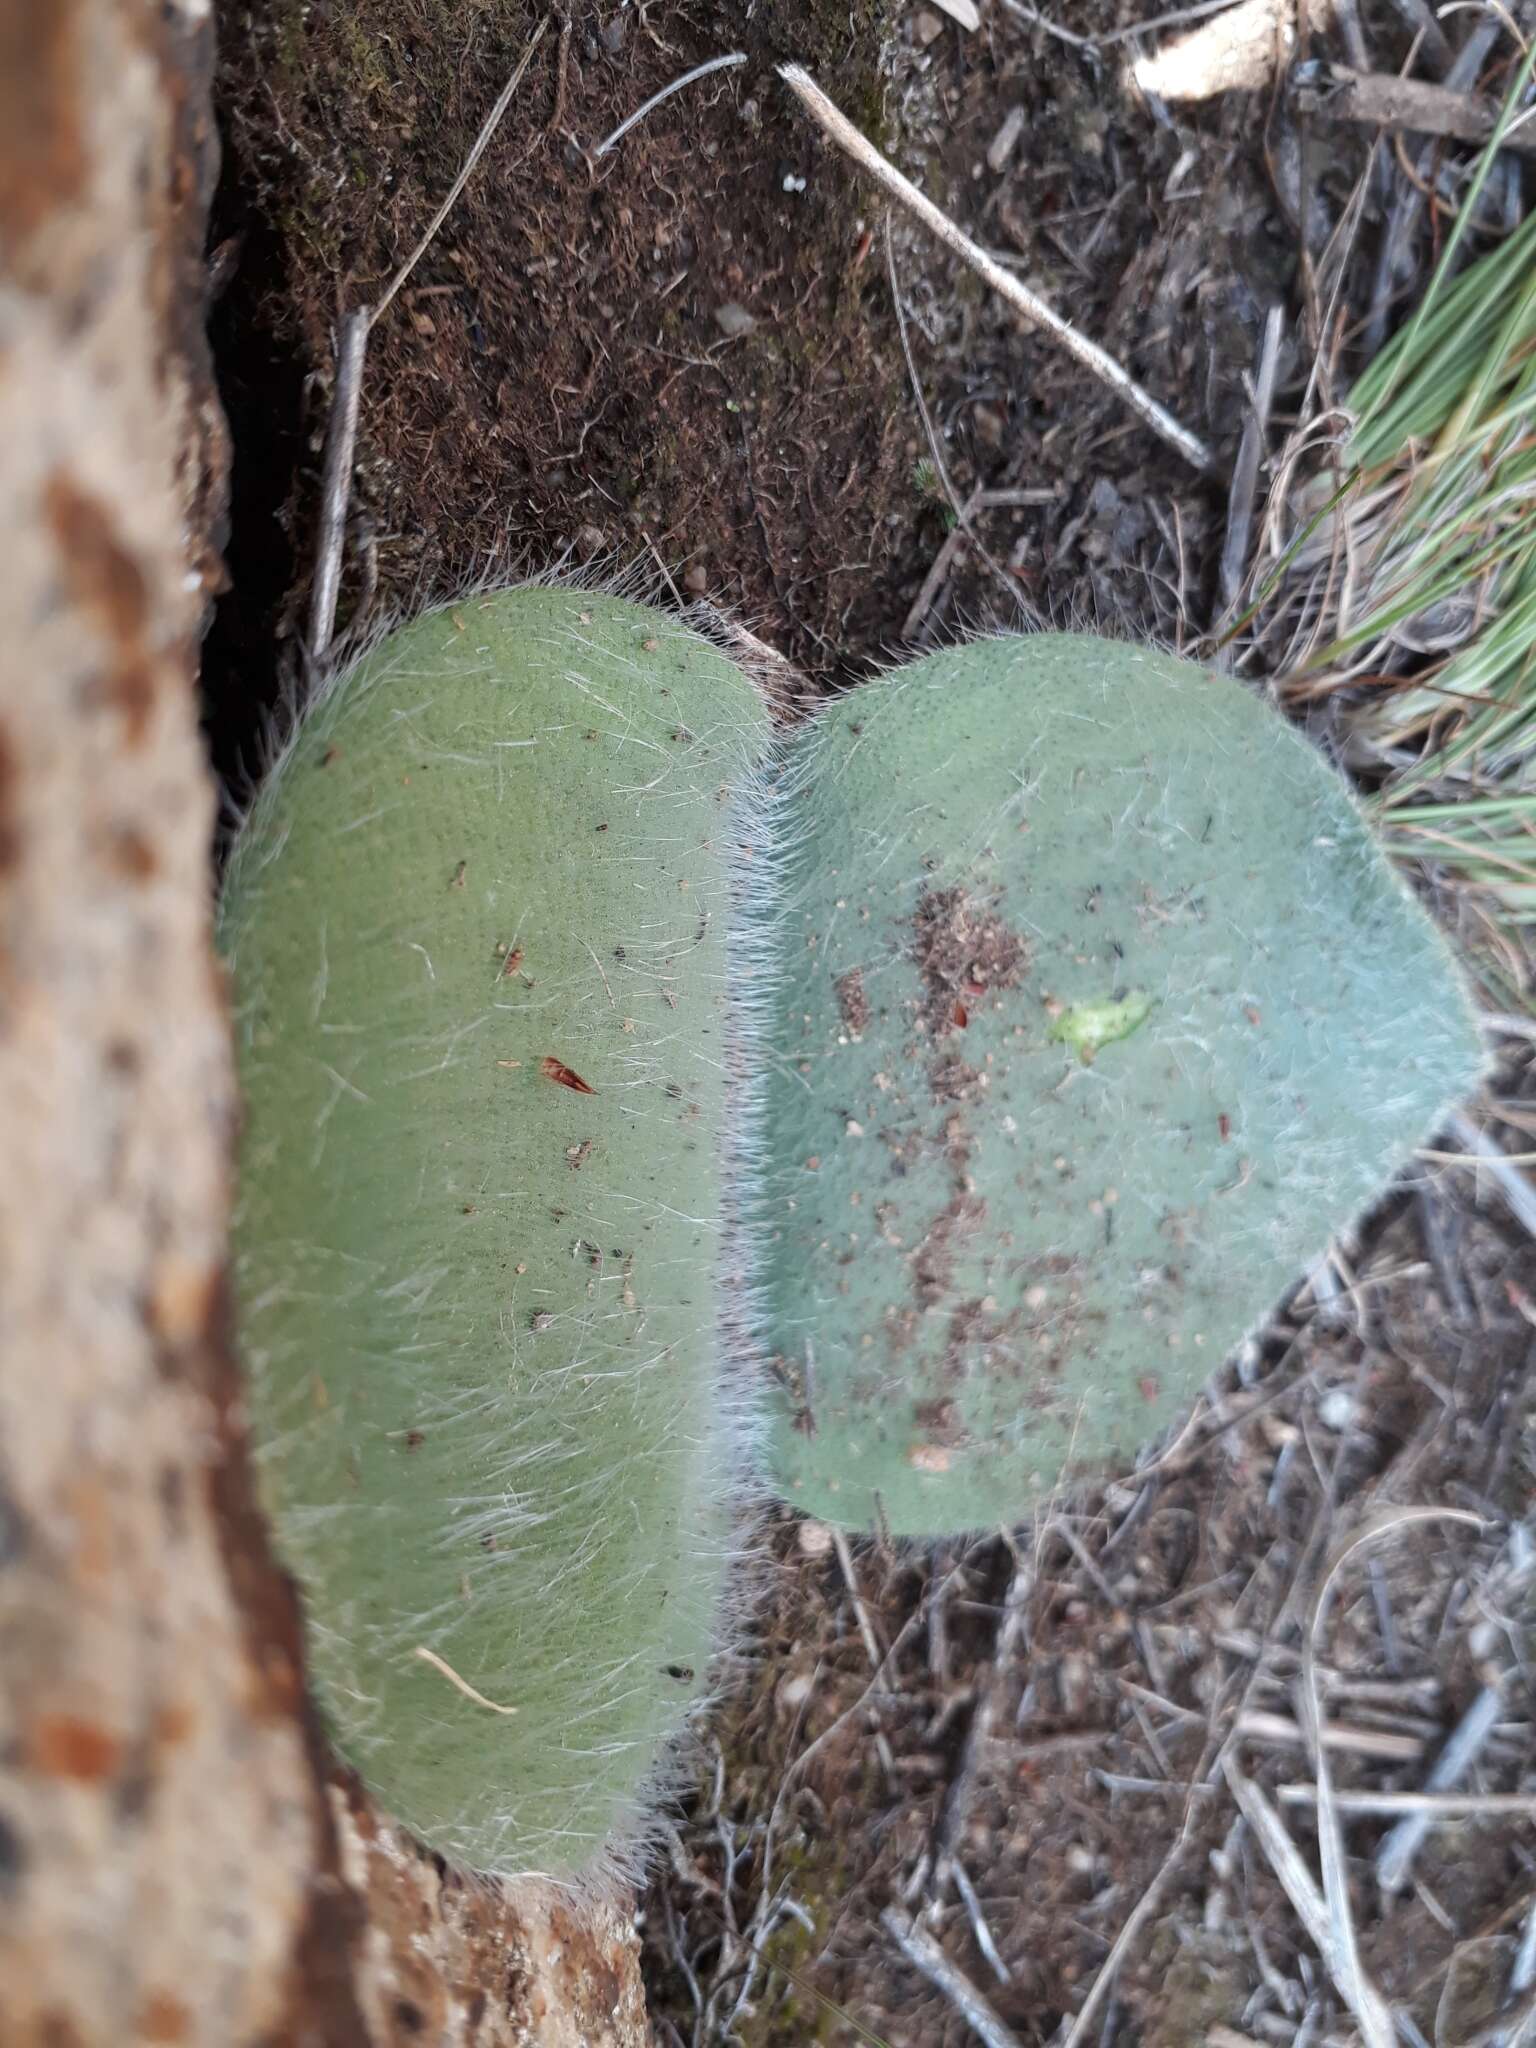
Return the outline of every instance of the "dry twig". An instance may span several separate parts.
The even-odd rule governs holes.
[[[322,495],[316,571],[311,597],[308,656],[312,668],[318,670],[324,663],[333,638],[340,579],[343,544],[354,460],[362,377],[372,313],[364,307],[342,315],[337,324],[335,375],[323,456]]]
[[[1342,1813],[1380,1817],[1404,1815],[1421,1823],[1425,1833],[1436,1821],[1504,1817],[1536,1818],[1536,1796],[1431,1792],[1393,1792],[1335,1791],[1335,1807]],[[1317,1787],[1307,1784],[1280,1785],[1277,1796],[1282,1804],[1311,1805],[1317,1802]]]
[[[801,66],[779,65],[779,74],[826,134],[1024,317],[1053,336],[1066,351],[1110,388],[1156,433],[1194,467],[1205,472],[1214,465],[1210,448],[1138,385],[1112,356],[1078,331],[985,252],[905,177],[844,115]]]
[[[1295,103],[1305,111],[1330,120],[1358,122],[1391,130],[1446,137],[1473,143],[1487,142],[1500,124],[1500,106],[1439,84],[1383,73],[1361,73],[1337,64],[1321,64],[1309,67],[1294,89]],[[1500,146],[1520,153],[1536,155],[1536,129],[1511,123],[1500,138]]]
[[[1322,1743],[1328,1750],[1365,1756],[1388,1762],[1414,1762],[1424,1755],[1425,1743],[1420,1737],[1330,1723],[1320,1729]],[[1253,1711],[1243,1716],[1236,1731],[1243,1740],[1303,1747],[1308,1741],[1307,1732],[1288,1716],[1265,1711]]]
[[[1327,1958],[1334,1938],[1329,1910],[1299,1850],[1260,1788],[1247,1778],[1229,1754],[1223,1765],[1228,1785],[1259,1846],[1313,1944]],[[1390,2018],[1378,1994],[1371,1990],[1370,2021],[1353,2002],[1365,1987],[1363,1978],[1335,1982],[1359,2022],[1368,2042],[1394,2042]]]
[[[1484,1685],[1453,1730],[1427,1776],[1423,1795],[1438,1795],[1442,1801],[1476,1760],[1499,1718],[1503,1704],[1497,1688]],[[1436,1809],[1435,1805],[1413,1805],[1385,1838],[1376,1855],[1377,1880],[1388,1894],[1402,1889],[1408,1882],[1414,1857],[1428,1832]]]
[[[893,1907],[881,1912],[881,1924],[910,1962],[948,1999],[987,2048],[1021,2048],[1021,2043],[984,1997],[919,1924],[915,1916],[905,1914]]]
[[[1448,1127],[1462,1147],[1494,1178],[1507,1205],[1528,1233],[1536,1237],[1536,1190],[1527,1178],[1517,1170],[1495,1140],[1471,1121],[1464,1113],[1457,1111],[1448,1119]]]

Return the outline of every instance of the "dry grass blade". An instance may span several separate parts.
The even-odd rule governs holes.
[[[536,29],[471,146],[450,189],[419,240],[371,312],[370,325],[384,313],[438,233],[444,221],[464,189],[490,142],[550,23],[547,16]]]
[[[887,213],[884,234],[888,276],[900,343],[909,381],[934,467],[956,523],[944,542],[902,626],[902,639],[914,640],[964,539],[970,540],[1015,607],[1020,605],[1019,589],[975,532],[974,517],[986,495],[978,488],[964,504],[960,501],[924,393],[912,350],[897,267],[891,219]]]
[[[1529,96],[1536,53],[1529,45],[1460,198],[1441,259],[1411,318],[1354,382],[1343,444],[1304,426],[1282,464],[1271,506],[1294,508],[1294,537],[1282,547],[1279,572],[1261,603],[1266,635],[1289,638],[1282,692],[1301,708],[1331,696],[1353,763],[1373,772],[1370,806],[1389,850],[1455,888],[1468,915],[1463,925],[1494,998],[1512,1008],[1536,977],[1536,565],[1536,447],[1529,429],[1536,406],[1536,213],[1469,264],[1465,255],[1500,148],[1529,140]],[[1453,67],[1448,99],[1463,107],[1463,61],[1489,40],[1480,26]],[[1446,88],[1413,86],[1414,93],[1447,96]]]
[[[417,243],[375,305],[344,313],[337,326],[335,380],[324,448],[321,513],[310,617],[308,660],[311,672],[321,669],[329,653],[334,633],[348,504],[350,499],[362,381],[369,333],[402,288],[463,191],[495,133],[550,23],[548,17],[538,25],[472,144],[448,192]]]
[[[645,101],[594,148],[592,157],[600,158],[612,151],[619,141],[661,104],[678,92],[701,79],[721,70],[738,66],[747,62],[746,52],[737,51],[718,56],[699,65],[671,81]]]
[[[1228,498],[1227,533],[1219,563],[1218,584],[1222,605],[1230,611],[1237,606],[1248,556],[1252,516],[1264,439],[1273,401],[1284,315],[1282,306],[1275,304],[1268,309],[1260,344],[1253,403],[1245,423]]]

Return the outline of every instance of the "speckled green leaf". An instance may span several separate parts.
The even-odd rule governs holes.
[[[312,1676],[337,1742],[389,1808],[454,1859],[487,1871],[575,1872],[623,1859],[665,1743],[704,1680],[728,1552],[735,1394],[716,1374],[728,1099],[742,1051],[726,1004],[732,862],[755,829],[752,793],[768,720],[747,676],[699,636],[643,607],[577,590],[532,588],[463,601],[390,635],[306,719],[239,840],[222,905],[221,938],[233,968],[246,1121],[236,1232],[238,1303],[263,1488],[305,1598]]]
[[[793,1504],[852,1527],[934,1535],[1018,1519],[1063,1475],[1127,1461],[1185,1408],[1202,1382],[1340,1226],[1370,1199],[1480,1071],[1480,1041],[1448,950],[1372,844],[1341,778],[1251,690],[1182,661],[1083,635],[985,641],[923,660],[838,700],[798,742],[788,820],[795,849],[782,952],[762,1205],[767,1340],[783,1392],[771,1444],[776,1484]]]

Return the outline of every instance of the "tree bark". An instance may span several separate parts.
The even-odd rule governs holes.
[[[203,333],[202,243],[217,154],[209,110],[211,0],[0,0],[0,937],[0,2042],[7,2048],[86,2048],[131,2042],[355,2048],[420,2041],[627,2048],[648,2039],[629,1918],[619,1907],[578,1909],[536,1886],[507,1893],[452,1873],[384,1822],[329,1756],[305,1697],[298,1604],[271,1555],[251,1484],[225,1288],[225,1228],[236,1113],[224,986],[211,949],[209,845],[216,801],[196,730],[195,657],[205,606],[218,583],[227,460]]]

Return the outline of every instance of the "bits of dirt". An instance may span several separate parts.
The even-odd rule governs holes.
[[[986,1217],[986,1202],[957,1186],[947,1205],[927,1231],[921,1244],[913,1250],[910,1261],[914,1288],[919,1304],[924,1307],[937,1306],[951,1293],[957,1240],[979,1229]]]
[[[768,1360],[768,1370],[784,1390],[792,1405],[792,1428],[811,1439],[816,1433],[812,1390],[808,1366],[804,1371],[800,1364],[783,1354],[776,1354]]]
[[[947,1328],[944,1361],[945,1376],[955,1382],[969,1377],[979,1363],[990,1369],[997,1363],[990,1355],[992,1347],[1011,1345],[1024,1319],[1017,1309],[998,1314],[995,1304],[973,1296],[952,1308]]]
[[[840,1014],[845,1027],[851,1037],[858,1038],[870,1022],[872,1011],[864,985],[862,970],[855,967],[836,979],[834,986]]]
[[[913,1420],[932,1441],[953,1443],[959,1439],[960,1419],[956,1403],[948,1396],[919,1401],[913,1404]]]
[[[951,1053],[931,1062],[927,1070],[927,1077],[931,1093],[937,1101],[962,1103],[974,1100],[982,1086],[982,1075],[958,1054]]]
[[[913,916],[913,957],[923,985],[922,1019],[931,1037],[937,1041],[964,1027],[968,1003],[1017,985],[1029,969],[1027,943],[1007,926],[997,913],[974,902],[962,888],[923,891]],[[937,1076],[965,1063],[945,1060],[930,1069],[930,1081],[943,1099]],[[967,1099],[961,1093],[949,1099]]]

